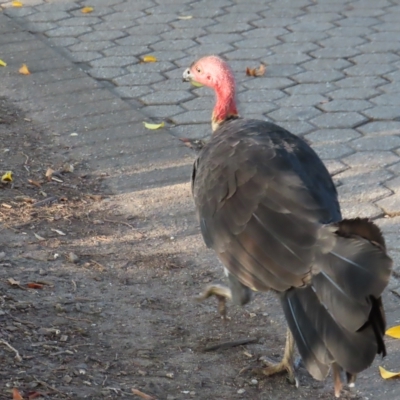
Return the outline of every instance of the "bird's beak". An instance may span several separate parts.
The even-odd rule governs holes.
[[[191,71],[190,73],[190,68],[187,68],[183,73],[182,81],[185,82],[191,82],[192,80]]]

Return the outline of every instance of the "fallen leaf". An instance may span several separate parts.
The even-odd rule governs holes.
[[[148,63],[152,63],[157,61],[157,58],[155,56],[149,55],[147,55],[142,58],[142,60],[143,62]]]
[[[187,16],[178,16],[178,19],[183,20],[189,20],[193,18],[193,16],[189,15]]]
[[[52,177],[52,175],[54,172],[54,170],[50,168],[48,168],[45,174],[46,177],[48,181],[50,181]]]
[[[14,7],[23,7],[23,3],[19,1],[12,1],[11,5]]]
[[[21,394],[20,393],[17,388],[13,388],[12,395],[13,393],[13,400],[23,400],[23,398]]]
[[[400,324],[399,326],[395,326],[391,328],[390,328],[386,331],[386,335],[387,335],[394,338],[399,339],[400,339]]]
[[[71,136],[78,136],[78,133],[74,132],[69,135]]]
[[[12,182],[13,180],[13,175],[12,171],[9,171],[5,172],[1,178],[1,182],[5,183],[6,182]]]
[[[32,282],[26,284],[27,287],[33,289],[43,289],[43,285],[38,283]]]
[[[82,8],[81,11],[82,13],[87,14],[85,13],[90,13],[94,11],[94,8],[92,7],[87,6],[87,7]]]
[[[132,393],[137,396],[138,396],[143,399],[148,400],[156,400],[156,398],[152,396],[148,395],[145,393],[137,389],[132,389]]]
[[[28,75],[31,74],[26,64],[22,64],[21,68],[19,69],[19,73],[24,75]]]
[[[143,123],[146,129],[154,130],[159,129],[165,126],[165,123],[163,122],[159,124],[155,124],[144,122]]]
[[[400,372],[394,372],[388,371],[382,367],[380,366],[379,365],[379,370],[382,378],[385,379],[389,379],[394,377],[398,377],[400,376]]]
[[[191,81],[191,84],[196,87],[201,87],[204,85],[200,83],[195,81]]]
[[[4,63],[4,61],[0,59],[0,66],[6,67],[7,65],[5,61]]]
[[[34,236],[39,240],[47,240],[45,238],[35,233],[34,232]]]
[[[53,231],[59,234],[60,235],[65,236],[66,234],[60,230],[55,229],[51,229],[51,231]]]
[[[266,71],[266,67],[262,62],[258,68],[251,68],[247,67],[246,70],[246,75],[255,77],[262,76],[264,75]]]
[[[41,183],[38,181],[33,180],[29,179],[28,182],[29,183],[34,186],[35,186],[39,188],[41,187]]]
[[[20,284],[20,282],[15,280],[14,278],[8,278],[7,281],[11,286],[19,286]]]

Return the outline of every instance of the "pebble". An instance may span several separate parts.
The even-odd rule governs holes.
[[[79,258],[75,253],[71,252],[68,255],[68,260],[73,263],[77,263],[79,260]]]
[[[254,379],[252,379],[250,383],[252,384],[250,385],[256,386],[258,384],[258,380]]]
[[[243,389],[240,389],[236,392],[239,394],[244,394],[245,393],[245,389],[241,388]]]

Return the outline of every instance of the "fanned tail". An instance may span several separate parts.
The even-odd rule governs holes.
[[[288,323],[306,367],[313,377],[320,380],[325,378],[329,371],[331,364],[335,363],[352,377],[368,367],[373,361],[376,354],[387,355],[383,338],[386,324],[381,295],[389,280],[392,266],[392,261],[386,252],[384,239],[379,228],[369,220],[357,218],[343,221],[328,227],[335,236],[332,246],[326,251],[322,250],[317,258],[312,272],[311,285],[300,288],[293,288],[281,294],[281,300]]]

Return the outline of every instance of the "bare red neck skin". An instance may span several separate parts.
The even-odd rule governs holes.
[[[214,132],[217,129],[221,123],[228,119],[232,117],[238,117],[238,113],[236,105],[235,92],[235,83],[233,77],[231,73],[227,73],[223,79],[214,86],[214,88],[216,95],[216,103],[212,115],[212,128]]]

